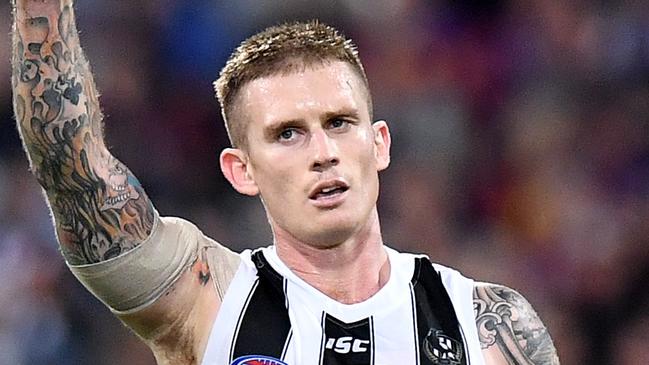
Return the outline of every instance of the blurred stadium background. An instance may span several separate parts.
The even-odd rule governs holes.
[[[228,144],[211,85],[232,49],[245,37],[269,25],[286,20],[318,18],[338,27],[357,42],[371,82],[376,117],[388,120],[393,132],[393,164],[383,175],[379,206],[386,242],[399,249],[428,253],[434,260],[457,268],[470,276],[515,287],[532,302],[551,330],[563,364],[649,364],[649,3],[645,1],[513,1],[353,0],[285,1],[145,0],[78,0],[77,13],[82,42],[93,67],[107,117],[106,135],[113,152],[134,171],[162,214],[182,216],[196,222],[206,233],[236,250],[268,244],[272,239],[259,201],[237,196],[218,171],[218,152]],[[10,78],[10,40],[0,41],[0,81],[0,180],[0,364],[154,364],[151,353],[73,279],[57,249],[48,212],[35,180],[29,173],[12,117]],[[0,4],[0,29],[10,30],[9,4]]]

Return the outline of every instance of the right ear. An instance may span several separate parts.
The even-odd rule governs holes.
[[[227,148],[220,153],[220,164],[221,170],[225,177],[238,192],[245,195],[255,196],[259,193],[259,189],[252,176],[249,166],[247,156],[241,149]]]

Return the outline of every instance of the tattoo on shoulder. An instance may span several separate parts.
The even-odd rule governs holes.
[[[206,286],[210,280],[211,274],[209,264],[207,257],[207,253],[205,248],[202,248],[195,262],[191,267],[191,271],[195,274],[198,281],[202,286]]]
[[[479,283],[474,287],[474,309],[479,338],[482,349],[487,349],[493,346],[497,346],[510,365],[559,365],[559,360],[554,345],[547,329],[536,312],[525,298],[514,290],[503,286]]]

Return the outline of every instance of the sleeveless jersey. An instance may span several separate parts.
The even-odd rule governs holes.
[[[241,253],[241,263],[225,295],[212,329],[203,360],[202,365],[395,365],[484,365],[473,312],[473,280],[466,278],[455,270],[430,262],[427,257],[401,253],[386,247],[391,268],[389,280],[378,292],[364,302],[353,304],[343,304],[332,299],[308,284],[291,271],[278,257],[274,246],[253,251],[247,250]]]

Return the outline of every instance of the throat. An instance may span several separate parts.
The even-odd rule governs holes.
[[[382,260],[368,266],[361,264],[357,265],[353,265],[347,268],[339,268],[335,270],[328,269],[302,270],[299,268],[290,268],[294,273],[303,280],[330,298],[344,304],[353,304],[363,302],[372,297],[386,285],[390,276],[390,263],[386,253]],[[385,254],[385,249],[381,249]]]

